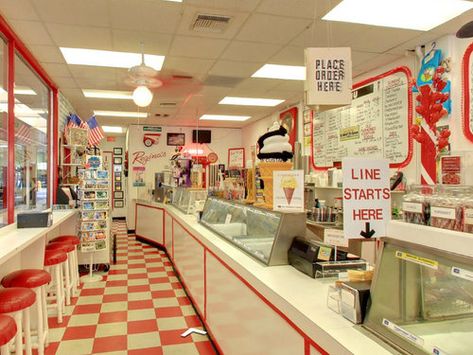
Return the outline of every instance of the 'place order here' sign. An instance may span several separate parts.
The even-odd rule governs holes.
[[[386,223],[391,219],[391,198],[389,165],[388,160],[384,159],[374,160],[376,159],[347,158],[342,160],[343,176],[343,202],[344,224],[344,232],[345,238],[351,239],[356,238],[372,238],[385,236],[386,232]]]

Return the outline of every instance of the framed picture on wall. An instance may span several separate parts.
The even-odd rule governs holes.
[[[123,154],[122,149],[121,147],[114,147],[113,150],[113,154],[116,155],[121,155]]]
[[[185,134],[183,133],[167,133],[167,145],[170,146],[184,146],[185,144]]]
[[[294,150],[294,145],[296,137],[297,118],[298,112],[298,107],[294,107],[281,113],[279,119],[280,125],[282,125],[287,130],[289,138],[289,142],[293,148]]]
[[[123,208],[124,206],[124,200],[114,200],[114,208]]]
[[[115,191],[122,191],[122,186],[121,181],[119,182],[116,181],[114,184],[115,185],[114,188],[115,186]]]
[[[231,169],[241,169],[245,167],[245,149],[243,148],[229,148],[228,151],[228,168]]]
[[[114,157],[113,163],[115,164],[113,165],[121,165],[122,163],[122,157]]]
[[[116,200],[120,200],[124,198],[124,192],[122,191],[114,191],[114,199]]]

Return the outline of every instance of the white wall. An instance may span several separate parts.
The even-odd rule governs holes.
[[[140,198],[149,199],[151,196],[151,191],[154,187],[154,174],[170,167],[169,160],[174,153],[175,147],[171,146],[167,146],[166,137],[166,133],[170,132],[177,133],[185,133],[187,145],[192,143],[192,127],[181,127],[163,126],[160,138],[158,144],[146,148],[143,143],[143,125],[131,125],[128,130],[127,139],[129,165],[127,207],[127,223],[129,229],[134,229],[134,205],[130,203],[133,199]],[[228,155],[228,149],[242,147],[242,133],[241,129],[220,128],[207,128],[212,131],[211,143],[207,146],[219,156],[218,162],[227,165]],[[133,167],[141,167],[145,165],[145,187],[133,187]],[[134,161],[134,153],[142,152],[147,156],[153,155],[152,159],[144,165],[138,161]]]

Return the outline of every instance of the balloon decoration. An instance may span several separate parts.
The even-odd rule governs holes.
[[[438,129],[437,124],[442,118],[448,115],[447,111],[444,107],[444,103],[449,99],[449,92],[442,92],[448,84],[444,78],[445,68],[439,65],[436,69],[431,83],[416,87],[419,93],[416,98],[417,102],[416,111],[417,115],[416,122],[412,125],[411,130],[412,137],[421,144],[421,180],[423,184],[435,184],[437,179],[437,159],[441,151],[449,145],[450,129]]]

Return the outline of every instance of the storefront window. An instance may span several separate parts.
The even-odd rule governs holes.
[[[50,90],[17,54],[15,60],[15,184],[15,215],[25,210],[43,210],[49,207],[49,173],[48,168],[49,160],[48,147],[50,124]]]
[[[7,45],[0,37],[0,227],[1,227],[7,224],[7,197],[6,193],[7,183],[8,147],[8,138],[7,134],[8,120],[8,108],[7,85],[6,65],[7,57]]]

